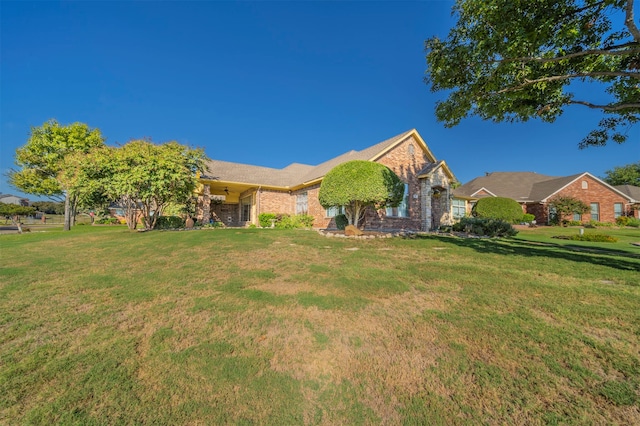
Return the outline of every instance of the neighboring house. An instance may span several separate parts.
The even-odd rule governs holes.
[[[384,164],[396,173],[405,183],[405,195],[403,203],[398,207],[378,210],[368,209],[364,225],[366,229],[387,230],[406,230],[421,231],[434,229],[451,222],[451,185],[456,179],[444,161],[437,161],[417,131],[413,129],[360,151],[350,151],[316,166],[294,163],[282,169],[278,169],[214,160],[207,162],[208,170],[199,177],[201,187],[198,199],[198,219],[205,222],[211,220],[220,221],[230,226],[244,226],[258,223],[258,217],[261,213],[308,214],[314,217],[314,228],[335,228],[335,216],[341,212],[339,208],[323,209],[318,200],[319,189],[323,178],[331,169],[342,163],[353,160],[367,160]]]
[[[22,206],[28,206],[31,204],[30,203],[29,199],[19,197],[9,194],[0,194],[0,202],[7,204],[14,204]]]
[[[631,214],[628,215],[633,217],[640,218],[640,187],[631,185],[620,185],[618,186],[614,186],[614,188],[627,195],[633,199],[633,203],[631,207]]]
[[[538,224],[548,224],[554,213],[549,206],[549,201],[558,196],[571,197],[581,200],[590,207],[590,212],[583,215],[574,215],[573,220],[587,222],[592,220],[602,222],[614,222],[618,216],[638,214],[634,210],[634,205],[638,205],[639,199],[619,189],[608,184],[587,172],[565,177],[556,177],[543,175],[531,172],[493,172],[474,179],[454,190],[454,210],[456,204],[462,205],[466,214],[470,213],[473,204],[479,199],[485,197],[505,197],[513,199],[520,203],[525,213],[533,214]],[[454,216],[460,216],[455,209]]]

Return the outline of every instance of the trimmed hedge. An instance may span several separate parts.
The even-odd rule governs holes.
[[[485,198],[482,198],[477,201],[472,210],[472,215],[479,218],[485,218],[503,220],[512,223],[518,223],[522,221],[524,215],[521,207],[519,203],[512,199],[503,197],[489,197]]]

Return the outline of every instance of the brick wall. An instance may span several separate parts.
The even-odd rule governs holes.
[[[558,195],[563,196],[569,196],[580,200],[589,206],[592,203],[599,202],[600,214],[599,222],[615,222],[614,211],[614,203],[623,203],[623,207],[629,201],[598,181],[589,176],[583,176],[561,191]],[[591,218],[590,211],[582,216],[582,222],[588,222]],[[583,189],[583,182],[586,182],[587,189]]]
[[[599,203],[599,222],[615,222],[614,211],[614,203],[623,203],[623,210],[626,209],[628,200],[590,176],[583,176],[569,185],[554,196],[572,197],[582,201],[588,206],[592,203]],[[549,220],[548,213],[548,204],[542,205],[537,203],[527,205],[526,212],[535,215],[537,223],[542,224],[547,224]],[[588,212],[582,215],[582,222],[590,222],[592,213]],[[573,220],[573,215],[562,218],[568,220]],[[583,182],[586,182],[586,187],[583,187]]]

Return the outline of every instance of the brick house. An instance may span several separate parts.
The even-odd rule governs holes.
[[[592,220],[602,222],[614,222],[618,216],[627,215],[631,216],[638,215],[636,207],[640,201],[629,193],[608,184],[587,172],[564,177],[553,177],[530,172],[493,172],[474,179],[454,190],[453,211],[454,217],[470,213],[472,206],[479,199],[485,197],[505,197],[513,199],[521,204],[524,213],[534,214],[538,224],[548,224],[553,214],[549,207],[549,201],[558,196],[572,197],[580,200],[590,207],[591,211],[583,215],[575,215],[571,218],[564,218],[584,222],[588,222]]]
[[[368,209],[364,227],[369,230],[408,230],[417,231],[430,230],[451,222],[451,184],[457,180],[444,161],[436,159],[416,130],[413,129],[359,151],[353,150],[315,166],[295,163],[281,169],[277,169],[210,159],[207,165],[207,171],[199,176],[199,187],[197,217],[200,221],[207,222],[211,220],[220,221],[229,226],[245,226],[258,223],[258,216],[262,213],[308,214],[314,217],[314,228],[335,228],[335,217],[339,212],[337,208],[324,209],[317,199],[322,178],[334,167],[350,160],[366,160],[381,163],[393,170],[405,183],[405,195],[403,203],[399,207],[378,210]]]

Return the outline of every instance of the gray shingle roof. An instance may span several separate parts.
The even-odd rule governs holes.
[[[533,186],[538,183],[560,179],[560,178],[529,172],[493,172],[483,176],[476,178],[454,190],[454,195],[462,197],[472,197],[477,192],[483,188],[497,196],[511,198],[518,201],[534,201],[531,199]],[[547,190],[548,188],[540,185],[539,190]]]
[[[613,187],[632,198],[636,203],[640,203],[640,187],[631,185],[621,185]]]
[[[454,195],[460,197],[473,197],[479,190],[484,189],[499,197],[506,197],[522,202],[537,202],[544,201],[556,193],[569,184],[585,174],[597,179],[586,172],[564,177],[556,177],[538,174],[533,172],[495,172],[476,178],[454,190]],[[637,200],[631,193],[627,192],[619,187],[611,187],[614,189],[628,196]],[[627,189],[627,191],[635,191],[632,189]],[[636,195],[640,196],[637,192]]]
[[[380,154],[402,140],[415,130],[413,129],[393,137],[360,151],[353,150],[315,166],[293,163],[283,169],[279,169],[215,160],[207,161],[207,171],[200,176],[207,179],[258,185],[281,187],[292,187],[321,178],[335,166],[351,160],[367,160],[374,159]]]

